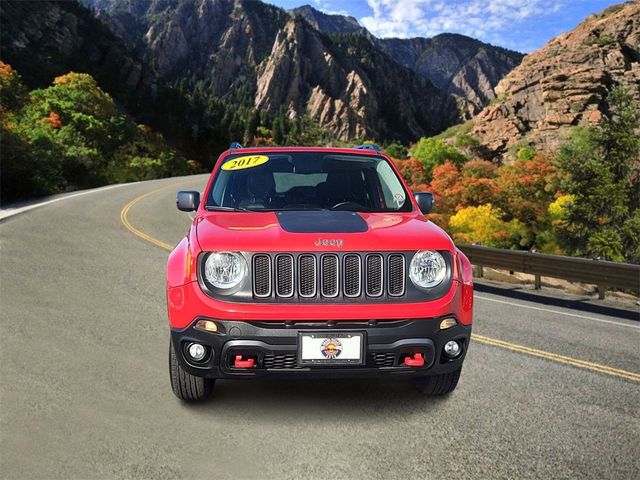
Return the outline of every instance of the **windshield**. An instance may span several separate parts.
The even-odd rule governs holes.
[[[400,180],[385,158],[358,155],[329,154],[322,152],[287,152],[247,155],[237,155],[226,158],[217,175],[210,190],[205,207],[209,210],[240,210],[261,211],[321,209],[372,212],[406,212],[412,210],[412,204]]]

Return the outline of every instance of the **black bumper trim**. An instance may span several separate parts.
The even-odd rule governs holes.
[[[365,332],[365,354],[364,364],[359,366],[303,366],[297,363],[298,341],[298,332],[307,330],[303,321],[298,325],[285,326],[281,323],[274,328],[264,321],[224,321],[202,317],[216,322],[219,328],[217,333],[206,332],[193,328],[193,324],[184,330],[171,329],[171,337],[179,361],[183,369],[194,375],[213,378],[298,377],[313,377],[324,378],[391,375],[408,376],[424,376],[451,372],[461,367],[469,345],[471,326],[458,325],[441,331],[439,325],[443,317],[427,319],[410,319],[398,321],[358,322],[326,322],[326,327],[318,330],[318,322],[311,322],[314,331],[339,332]],[[200,342],[212,351],[207,360],[199,364],[189,361],[183,347],[190,342]],[[460,340],[464,348],[460,356],[452,360],[442,356],[442,348],[448,340]],[[230,361],[237,355],[252,356],[257,366],[247,369],[234,368]],[[403,363],[404,357],[421,352],[426,361],[423,367],[409,367]]]

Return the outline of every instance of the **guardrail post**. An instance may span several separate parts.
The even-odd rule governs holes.
[[[483,278],[484,275],[483,266],[478,264],[477,269],[478,275],[477,273],[478,278]]]
[[[602,300],[603,299],[605,299],[605,295],[606,289],[605,285],[600,284],[599,286],[598,284],[598,298]]]
[[[534,285],[534,289],[538,290],[541,289],[541,275],[537,274],[535,276]]]

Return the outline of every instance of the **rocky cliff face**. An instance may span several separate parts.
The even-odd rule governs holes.
[[[470,135],[477,137],[492,157],[502,157],[510,147],[522,144],[534,144],[539,151],[554,152],[564,140],[573,127],[597,123],[607,111],[607,95],[613,85],[622,84],[640,102],[640,4],[636,1],[610,7],[599,14],[590,16],[574,30],[557,37],[541,49],[525,57],[521,65],[508,74],[496,87],[497,101],[480,112],[474,120],[475,125]]]
[[[357,137],[410,140],[437,132],[457,121],[458,115],[455,99],[413,71],[398,64],[364,37],[355,39],[333,39],[314,28],[314,24],[328,28],[329,21],[339,22],[341,30],[347,25],[358,26],[354,19],[328,19],[319,12],[311,23],[276,7],[250,0],[191,0],[175,3],[158,0],[142,0],[135,2],[116,2],[108,0],[87,1],[97,10],[97,14],[116,34],[134,48],[167,79],[190,91],[199,87],[212,95],[245,107],[250,106],[273,113],[283,109],[290,118],[308,114],[339,139],[348,140]]]
[[[432,38],[394,39],[380,39],[378,45],[398,62],[413,69],[445,91],[458,97],[464,116],[471,116],[495,98],[494,88],[500,80],[522,60],[523,55],[517,52],[490,45],[462,35],[452,34],[442,34]]]
[[[118,2],[110,0],[86,0],[97,12],[97,16],[121,38],[133,47],[169,81],[176,82],[183,80],[193,88],[198,81],[202,81],[209,92],[219,97],[228,97],[251,77],[256,66],[269,52],[278,31],[283,28],[289,16],[284,10],[260,2],[235,0],[187,0],[179,2],[168,2],[161,0],[142,0],[126,2]]]
[[[326,14],[308,5],[292,10],[294,14],[302,16],[318,30],[329,33],[358,33],[369,39],[374,46],[388,54],[397,62],[415,71],[441,89],[457,98],[462,114],[466,118],[480,111],[482,107],[495,98],[494,88],[505,75],[521,62],[523,54],[484,43],[460,34],[443,34],[430,38],[419,37],[407,39],[392,38],[386,39],[378,39],[358,24],[353,17]]]
[[[374,47],[367,39],[358,37],[349,39],[349,43],[331,40],[298,18],[292,18],[277,35],[270,53],[265,61],[257,68],[257,89],[255,107],[273,112],[283,107],[291,118],[306,112],[342,139],[369,137],[374,138],[386,137],[406,140],[440,131],[457,118],[455,102],[427,80],[420,77],[410,70],[402,67]]]
[[[294,15],[302,16],[317,30],[328,33],[360,32],[364,29],[354,17],[341,15],[327,14],[316,9],[309,5],[304,6],[292,9],[291,12]]]

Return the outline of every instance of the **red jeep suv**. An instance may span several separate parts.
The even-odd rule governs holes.
[[[244,148],[234,143],[218,160],[202,197],[195,191],[177,192],[177,209],[196,212],[190,231],[169,256],[167,268],[167,300],[171,334],[169,358],[170,378],[174,394],[185,401],[208,398],[217,379],[246,379],[267,376],[324,378],[391,375],[409,377],[421,392],[436,396],[455,390],[471,336],[473,288],[470,262],[445,232],[425,218],[434,203],[430,193],[410,193],[390,158],[371,145],[349,148]]]

